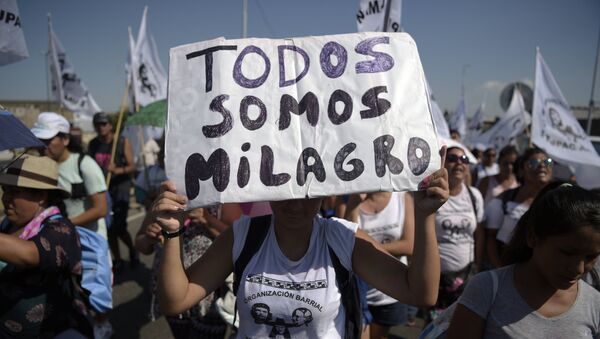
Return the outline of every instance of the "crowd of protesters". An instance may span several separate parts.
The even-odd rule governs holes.
[[[440,149],[442,167],[428,178],[420,192],[368,192],[346,196],[240,204],[230,203],[185,211],[187,200],[166,178],[164,160],[164,139],[151,141],[141,171],[137,171],[131,142],[118,134],[108,114],[98,112],[92,120],[97,135],[85,149],[67,120],[56,112],[41,113],[32,131],[46,146],[12,163],[0,176],[5,217],[0,227],[0,337],[110,338],[115,331],[107,320],[111,310],[95,308],[82,284],[82,252],[75,226],[81,226],[103,237],[111,254],[112,272],[118,275],[128,268],[119,250],[119,239],[128,249],[129,268],[139,264],[138,252],[155,257],[148,289],[152,292],[150,319],[165,315],[174,338],[225,338],[236,332],[239,338],[387,338],[391,326],[413,325],[416,312],[429,324],[449,310],[455,311],[446,334],[448,338],[563,337],[598,337],[600,333],[600,262],[600,195],[577,186],[576,182],[553,178],[554,160],[542,150],[531,146],[521,152],[514,146],[486,149],[479,164],[461,142],[449,141]],[[127,229],[127,216],[132,196],[147,209],[143,224],[133,239]],[[279,295],[276,289],[288,282],[293,285]],[[258,298],[271,292],[279,297]],[[348,296],[348,287],[357,293]]]

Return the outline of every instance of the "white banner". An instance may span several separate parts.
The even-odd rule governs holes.
[[[526,112],[523,98],[519,90],[515,87],[510,105],[502,118],[486,131],[474,139],[473,144],[478,148],[484,150],[490,147],[500,150],[505,146],[510,144],[514,144],[516,137],[524,132],[526,128],[531,122],[530,114]]]
[[[466,142],[465,143],[473,148],[475,139],[482,133],[484,110],[485,105],[483,100],[482,102],[474,114],[469,121],[467,129],[467,134],[465,138]]]
[[[131,28],[129,25],[128,30],[128,37],[129,47],[126,61],[125,65],[126,79],[127,92],[128,96],[128,101],[127,103],[129,112],[136,112],[135,91],[133,87],[134,81],[134,74],[132,66],[135,63],[132,61],[135,56],[135,41],[133,37]]]
[[[166,98],[167,92],[167,77],[159,58],[154,40],[148,31],[147,26],[147,7],[145,7],[135,48],[134,56],[131,58],[133,87],[136,101],[140,106],[145,106],[153,102]]]
[[[600,158],[596,152],[589,138],[571,111],[569,106],[544,59],[538,49],[536,59],[535,84],[533,106],[532,137],[532,142],[544,150],[551,156],[569,163],[576,163],[600,166]]]
[[[461,136],[461,139],[465,140],[466,136],[466,109],[464,97],[462,97],[455,111],[451,115],[449,119],[448,123],[450,130],[455,130],[459,132]]]
[[[433,119],[435,127],[436,132],[439,137],[447,139],[451,139],[449,127],[439,106],[435,100],[431,89],[427,80],[426,81],[428,94],[431,112]]]
[[[436,136],[428,106],[425,79],[416,46],[412,38],[406,33],[358,33],[353,34],[287,39],[251,39],[231,40],[219,39],[176,47],[170,50],[169,94],[166,151],[167,176],[174,181],[179,192],[186,194],[190,201],[189,207],[205,206],[213,203],[263,201],[334,195],[358,192],[416,190],[420,181],[440,167]]]
[[[359,8],[357,14],[357,30],[360,32],[377,32],[384,31],[384,26],[386,11],[389,11],[388,15],[387,32],[402,32],[401,21],[402,0],[359,0]]]
[[[94,114],[101,110],[79,76],[77,75],[73,66],[70,62],[62,45],[53,30],[51,20],[49,15],[48,20],[49,39],[48,62],[51,79],[51,86],[52,94],[59,103],[67,109],[75,113],[75,125],[86,131],[93,131],[91,124],[91,120]]]
[[[29,56],[21,24],[21,20],[18,7],[16,0],[0,0],[0,66],[9,64],[28,58]]]

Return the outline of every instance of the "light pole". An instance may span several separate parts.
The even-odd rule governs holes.
[[[247,38],[247,20],[248,22],[247,14],[248,4],[247,0],[243,0],[243,4],[242,23],[242,38]]]
[[[591,134],[592,112],[594,104],[594,99],[595,83],[597,72],[598,60],[600,52],[600,28],[599,31],[598,40],[595,61],[594,68],[592,85],[588,111],[587,126],[587,134],[589,135]]]

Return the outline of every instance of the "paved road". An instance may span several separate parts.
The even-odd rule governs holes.
[[[152,323],[149,317],[149,313],[151,298],[147,287],[150,281],[150,272],[153,256],[144,256],[140,257],[142,264],[134,269],[126,268],[120,275],[116,276],[113,291],[113,300],[114,308],[110,315],[110,320],[115,331],[114,339],[134,339],[138,338],[149,339],[169,339],[173,337],[163,316]],[[416,328],[411,328],[403,326],[392,327],[390,338],[417,338],[420,331]],[[133,237],[139,228],[144,215],[137,209],[130,209],[128,230]],[[122,244],[121,253],[128,253]]]

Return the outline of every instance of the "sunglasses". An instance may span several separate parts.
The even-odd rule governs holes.
[[[459,156],[454,154],[450,154],[446,156],[446,161],[450,163],[461,162],[466,165],[470,164],[469,163],[469,160],[467,156],[465,155]]]
[[[526,165],[528,168],[536,170],[537,169],[542,165],[547,168],[552,168],[553,164],[553,159],[549,158],[543,160],[533,158],[535,159],[531,159],[527,160]]]

